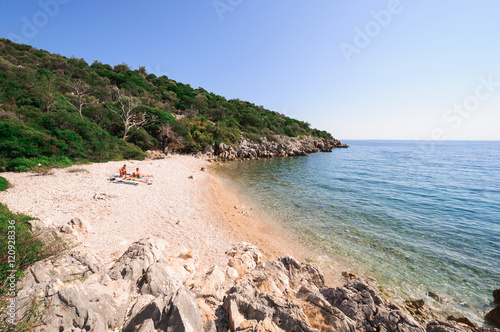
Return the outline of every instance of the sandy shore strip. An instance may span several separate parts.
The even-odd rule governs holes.
[[[165,239],[169,244],[169,254],[176,255],[182,251],[192,251],[198,258],[199,265],[227,264],[226,252],[234,244],[241,241],[253,243],[263,252],[265,261],[289,254],[302,261],[307,260],[316,255],[285,230],[280,228],[263,213],[253,208],[251,202],[244,201],[237,189],[209,172],[210,162],[189,156],[174,155],[161,159],[138,161],[125,161],[78,165],[63,169],[53,169],[49,175],[40,175],[32,173],[2,173],[14,187],[0,194],[0,202],[6,204],[11,211],[23,213],[38,218],[46,225],[61,226],[78,216],[91,226],[89,232],[78,237],[78,249],[82,249],[101,258],[105,263],[112,263],[135,241],[153,236]],[[137,186],[114,183],[108,180],[125,162],[131,171],[138,167],[143,173],[155,175],[154,185],[141,184]],[[207,171],[200,171],[203,166]],[[336,278],[328,278],[330,282]]]

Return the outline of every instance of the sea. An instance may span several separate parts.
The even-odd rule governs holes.
[[[324,256],[332,260],[342,259],[353,272],[362,271],[362,275],[372,278],[398,301],[425,299],[432,308],[443,314],[467,317],[482,326],[485,314],[491,307],[493,289],[500,288],[500,141],[344,141],[351,146],[347,149],[335,149],[330,153],[316,153],[305,156],[276,158],[224,163],[216,168],[216,173],[239,187],[251,201],[266,213],[281,227],[285,227],[306,243],[319,249]]]

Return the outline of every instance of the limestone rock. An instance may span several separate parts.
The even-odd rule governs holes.
[[[460,325],[454,322],[448,321],[450,322],[436,321],[432,321],[430,322],[429,322],[426,328],[426,332],[467,332],[471,330],[468,327],[464,325]]]
[[[235,330],[250,331],[315,331],[319,328],[327,326],[338,331],[354,331],[355,324],[339,310],[333,307],[323,296],[311,281],[317,278],[311,278],[309,269],[300,270],[304,267],[291,257],[287,257],[279,261],[273,261],[257,265],[255,269],[244,275],[228,293],[223,303],[223,307],[228,316],[231,328]],[[294,279],[295,283],[289,280]]]
[[[395,305],[385,302],[377,291],[366,283],[363,279],[359,278],[350,281],[341,288],[324,288],[320,290],[323,295],[333,306],[338,308],[347,316],[355,322],[357,331],[373,331],[377,330],[396,331],[423,331],[423,328],[409,315],[405,313]]]
[[[355,323],[344,315],[341,311],[330,304],[314,285],[307,285],[302,287],[297,294],[297,298],[303,300],[302,309],[310,322],[311,326],[321,331],[355,331]]]
[[[19,315],[22,315],[30,302],[34,298],[42,299],[49,309],[47,313],[47,325],[39,327],[42,330],[64,330],[71,327],[86,330],[105,331],[109,328],[118,328],[122,323],[130,297],[130,283],[126,281],[112,282],[110,278],[105,278],[104,265],[93,257],[79,252],[74,252],[62,256],[49,259],[38,262],[25,271],[26,277],[21,281],[22,289],[17,296],[20,309]]]
[[[460,323],[468,326],[474,329],[477,327],[474,323],[471,322],[468,318],[464,317],[456,317],[452,315],[450,316],[448,316],[447,319],[448,321],[452,321]]]
[[[459,318],[453,317],[448,317],[449,321],[431,321],[427,324],[426,331],[429,332],[500,332],[500,329],[496,329],[484,327],[478,327],[473,324],[467,319],[465,321]]]
[[[135,317],[142,309],[153,301],[156,297],[150,294],[147,294],[139,296],[133,305],[130,311],[129,317]]]
[[[194,296],[188,289],[183,286],[181,286],[172,301],[170,311],[167,318],[167,331],[172,332],[190,332],[203,331],[203,323],[198,305]]]
[[[226,301],[225,300],[224,307],[225,311],[228,313],[229,319],[229,323],[232,330],[235,330],[239,328],[241,324],[245,321],[245,317],[241,314],[239,310],[238,305],[236,298],[234,299],[230,299]]]
[[[221,268],[217,265],[215,265],[204,271],[199,271],[187,284],[191,291],[199,297],[212,297],[218,301],[222,301],[224,293],[225,281],[225,275]]]
[[[89,302],[92,303],[95,310],[101,316],[102,316],[109,329],[119,328],[123,324],[125,315],[131,298],[130,290],[131,286],[131,282],[126,280],[120,280],[118,281],[111,281],[106,286],[96,282],[87,285],[86,289],[89,296]]]
[[[170,312],[170,298],[160,295],[152,300],[151,302],[144,306],[136,314],[132,315],[124,325],[123,332],[134,332],[139,330],[144,322],[148,320],[152,321],[156,330],[161,324],[166,324],[166,316],[165,312]]]
[[[231,257],[229,261],[229,266],[233,268],[237,271],[240,276],[251,270],[255,268],[261,261],[262,255],[259,249],[255,246],[251,244],[245,242],[241,242],[236,245],[230,250],[225,253]]]
[[[493,292],[493,303],[497,304],[497,307],[491,310],[486,314],[485,319],[489,322],[494,326],[498,328],[500,328],[500,289],[495,289]]]
[[[40,299],[50,308],[47,313],[49,323],[45,326],[40,326],[40,330],[47,330],[71,327],[82,329],[106,330],[107,326],[106,322],[99,313],[88,293],[88,283],[82,281],[104,273],[104,265],[93,256],[75,251],[65,255],[50,258],[36,263],[25,271],[25,276],[20,282],[20,290],[17,295],[18,309],[18,319],[22,316],[33,299]]]
[[[279,332],[284,331],[275,324],[271,319],[268,318],[262,321],[250,320],[245,320],[241,325],[240,323],[239,331],[254,332]]]
[[[441,302],[442,301],[440,296],[436,293],[432,291],[428,291],[427,294],[427,295],[433,299],[438,302]]]
[[[203,323],[198,305],[193,294],[182,285],[176,293],[169,297],[164,295],[160,295],[137,311],[134,307],[133,313],[129,319],[125,324],[123,330],[124,332],[135,331],[139,331],[147,326],[153,330],[170,331],[203,331]]]
[[[491,310],[487,313],[485,317],[488,322],[489,322],[494,326],[498,328],[500,328],[500,306],[497,306],[497,307]]]
[[[168,151],[168,147],[167,149],[166,147],[164,152],[160,150],[148,150],[144,153],[146,153],[146,157],[152,159],[163,159],[165,158]]]
[[[50,303],[48,315],[51,318],[47,320],[46,330],[51,331],[60,331],[72,327],[90,331],[107,331],[107,326],[103,318],[94,307],[87,296],[84,287],[80,281],[76,281],[66,285],[54,296],[50,298]],[[45,301],[49,301],[48,297]]]
[[[21,284],[23,289],[27,289],[37,284],[45,284],[55,279],[59,279],[63,281],[72,281],[79,278],[85,278],[95,273],[105,271],[105,266],[94,257],[88,254],[76,251],[66,255],[53,257],[37,262],[25,271],[25,277],[22,279]]]
[[[153,238],[151,239],[141,240],[133,244],[127,250],[110,269],[108,274],[113,280],[122,279],[126,279],[135,281],[145,273],[151,265],[161,258],[163,257],[163,251],[168,244],[165,240],[157,238]]]
[[[216,311],[220,304],[213,304],[205,302],[206,299],[197,297],[197,301],[198,305],[202,319],[203,323],[203,330],[206,332],[217,332],[217,328],[216,324],[217,316]]]
[[[74,218],[71,220],[66,224],[62,226],[61,225],[60,231],[61,233],[65,233],[75,235],[88,233],[88,232],[91,227],[85,222],[79,218]]]
[[[150,294],[156,297],[162,295],[169,298],[175,294],[183,283],[181,279],[170,266],[166,259],[161,259],[151,265],[146,272],[141,283],[141,294]]]
[[[404,308],[420,323],[425,325],[426,322],[437,319],[438,318],[427,304],[423,298],[418,300],[409,300],[405,301]]]
[[[447,321],[432,321],[427,324],[426,331],[429,332],[500,332],[500,329],[489,328],[481,327],[475,327],[453,320],[449,320]]]
[[[46,325],[41,326],[34,331],[102,331],[115,330],[123,326],[122,331],[199,331],[214,332],[228,327],[240,331],[386,331],[419,332],[425,330],[416,320],[395,305],[384,301],[379,291],[361,278],[350,279],[343,287],[330,288],[325,286],[325,279],[315,264],[302,264],[289,255],[263,264],[259,249],[248,243],[239,243],[226,253],[231,257],[226,268],[216,265],[195,272],[193,253],[183,251],[178,256],[166,258],[165,249],[167,243],[163,240],[154,238],[139,241],[131,245],[115,264],[108,270],[95,257],[76,252],[38,262],[24,272],[26,276],[21,282],[22,289],[18,292],[18,305],[25,306],[34,298],[42,299],[48,308]],[[426,330],[432,332],[498,332],[499,330],[478,327],[463,318],[450,317],[446,322],[434,320],[427,324]],[[406,309],[420,317],[418,321],[423,324],[434,317],[423,300],[407,301]],[[184,275],[185,286],[182,278],[171,266],[172,261]],[[141,294],[134,303],[131,291],[137,292],[136,285]],[[321,144],[310,144],[307,149],[320,148]],[[498,317],[498,307],[491,312]]]
[[[495,289],[493,292],[493,296],[494,300],[493,302],[498,305],[500,305],[500,289]]]
[[[123,331],[203,331],[203,321],[195,296],[183,285],[181,279],[170,266],[163,252],[166,245],[165,241],[158,239],[146,239],[134,243],[108,271],[103,264],[89,256],[75,252],[39,262],[26,271],[26,278],[22,281],[23,287],[18,293],[18,302],[25,311],[33,298],[42,299],[47,308],[45,324],[38,327],[34,331],[104,331],[120,329],[123,325]],[[213,268],[204,280],[211,281],[212,286],[224,281],[224,273],[218,268]],[[137,285],[143,294],[137,300],[131,309],[128,320],[124,322],[132,298],[131,291]],[[211,327],[215,329],[215,315],[211,316]],[[20,309],[18,313],[20,317],[25,313]]]
[[[232,268],[233,267],[228,267],[226,271],[226,276],[228,279],[232,279],[234,280],[238,278],[239,276],[239,275],[236,269]]]
[[[305,282],[313,285],[319,288],[325,287],[325,281],[324,277],[320,272],[317,266],[313,264],[301,264],[292,257],[290,256],[283,256],[279,260],[284,266],[287,270],[289,274],[290,280],[294,285],[298,285]]]
[[[151,319],[147,319],[144,321],[138,326],[137,331],[138,332],[147,332],[156,331],[153,320]]]
[[[178,257],[170,257],[169,259],[169,263],[172,269],[179,275],[183,282],[186,282],[195,270],[194,266],[194,262],[190,260],[184,260]]]
[[[227,145],[223,143],[213,146],[204,153],[207,158],[212,158],[220,160],[249,159],[258,159],[263,157],[267,158],[281,156],[292,156],[305,155],[308,153],[314,153],[319,151],[326,152],[331,152],[333,148],[347,148],[348,146],[335,139],[322,139],[309,136],[298,138],[277,135],[273,141],[268,141],[266,137],[262,137],[260,142],[254,142],[244,138],[239,144],[232,146]]]
[[[44,230],[47,228],[45,224],[41,221],[38,219],[34,219],[32,220],[28,220],[27,222],[30,226],[30,231],[34,233],[40,231],[40,230]]]

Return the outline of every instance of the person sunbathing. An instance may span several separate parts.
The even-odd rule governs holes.
[[[151,177],[151,178],[155,176],[151,175],[149,175],[141,173],[139,169],[140,168],[136,168],[136,173],[135,171],[132,175],[132,177],[135,177],[139,179],[145,177]]]
[[[119,169],[119,173],[120,177],[126,177],[127,173],[127,168],[126,164],[124,165],[123,166],[123,167]]]

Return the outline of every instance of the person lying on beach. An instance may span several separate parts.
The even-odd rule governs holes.
[[[139,179],[145,177],[151,177],[151,178],[155,176],[151,175],[143,174],[139,171],[139,168],[136,168],[136,172],[132,173],[132,177],[138,178]]]
[[[119,169],[119,173],[120,177],[126,177],[127,173],[127,169],[125,168],[127,168],[126,164],[124,165],[123,166],[123,167]]]

